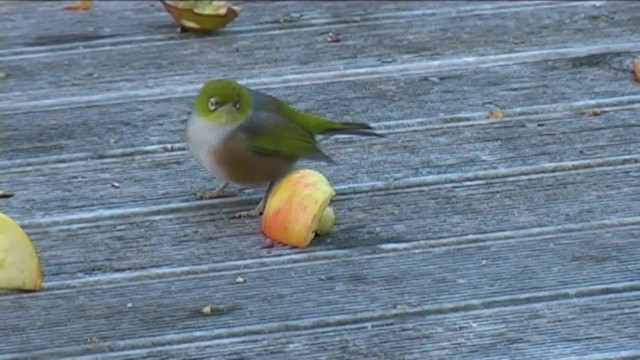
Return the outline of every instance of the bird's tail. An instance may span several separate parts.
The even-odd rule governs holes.
[[[339,122],[334,122],[335,126],[333,126],[321,132],[321,134],[326,135],[352,135],[367,136],[384,137],[384,135],[375,132],[371,126],[365,123]]]

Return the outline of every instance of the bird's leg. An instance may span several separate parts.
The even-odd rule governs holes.
[[[261,215],[264,209],[270,192],[275,183],[276,182],[271,182],[267,188],[259,204],[252,210],[239,212],[234,214],[234,218],[256,217]]]
[[[199,200],[214,199],[212,198],[226,197],[235,195],[235,192],[224,189],[230,184],[227,182],[225,182],[220,185],[214,190],[208,193],[206,190],[201,190],[196,193],[196,199]]]

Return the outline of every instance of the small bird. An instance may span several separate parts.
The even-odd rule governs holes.
[[[207,170],[223,182],[213,192],[200,191],[197,196],[200,200],[232,195],[225,189],[231,183],[253,187],[267,186],[265,193],[257,207],[253,210],[236,213],[234,217],[259,216],[262,212],[272,186],[291,171],[298,160],[309,159],[333,163],[334,161],[319,148],[315,135],[338,135],[342,134],[383,137],[374,131],[368,124],[333,121],[298,110],[272,96],[246,87],[231,79],[215,79],[207,82],[202,86],[195,100],[186,128],[186,140],[189,149]]]

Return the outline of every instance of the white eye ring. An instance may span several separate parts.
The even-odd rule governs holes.
[[[218,102],[216,98],[213,97],[209,99],[208,103],[208,107],[210,111],[215,111],[218,107]]]

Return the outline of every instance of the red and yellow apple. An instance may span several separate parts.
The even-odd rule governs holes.
[[[261,226],[262,233],[270,240],[294,247],[303,248],[307,247],[316,235],[324,235],[330,232],[335,222],[335,214],[329,203],[336,193],[326,178],[320,173],[314,170],[304,169],[294,171],[279,181],[270,192],[262,215]]]

